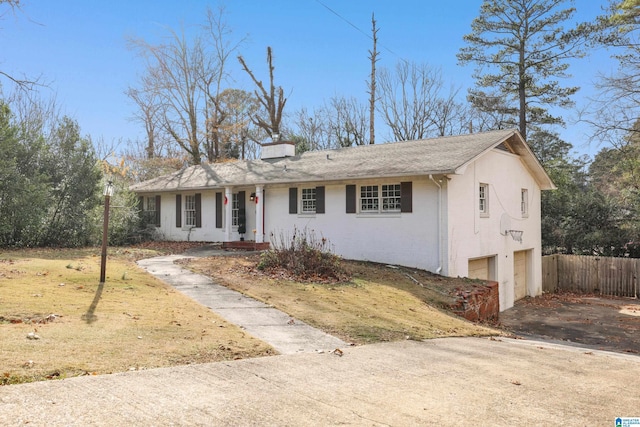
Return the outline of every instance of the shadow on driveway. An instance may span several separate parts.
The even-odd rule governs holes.
[[[558,340],[603,350],[640,355],[640,301],[636,299],[603,297],[592,295],[562,294],[547,294],[534,298],[528,297],[516,302],[514,307],[500,313],[500,323],[503,329],[523,337]]]

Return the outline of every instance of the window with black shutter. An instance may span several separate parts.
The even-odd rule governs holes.
[[[401,185],[401,212],[406,213],[412,212],[412,182],[401,182],[400,187]]]
[[[221,192],[217,192],[215,197],[215,201],[216,205],[215,212],[216,217],[215,220],[216,228],[222,228],[223,226],[223,193]]]
[[[176,194],[176,204],[175,208],[176,218],[176,227],[181,229],[182,225],[182,199],[180,194]]]
[[[356,213],[356,185],[346,185],[346,213]]]
[[[324,214],[325,212],[325,188],[324,186],[320,186],[315,188],[316,192],[315,190],[316,196],[316,203],[315,212],[320,214]]]
[[[298,189],[296,188],[289,188],[289,214],[296,214],[297,212],[297,197]]]
[[[196,192],[195,197],[195,227],[197,228],[201,228],[202,224],[202,211],[201,194]]]

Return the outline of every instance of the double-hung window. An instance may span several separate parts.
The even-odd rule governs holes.
[[[383,212],[401,212],[401,184],[385,184],[383,185],[364,185],[360,187],[360,212],[364,213]]]
[[[526,189],[521,189],[521,204],[520,202],[521,208],[521,213],[522,217],[527,217],[528,215],[528,190]]]
[[[144,201],[145,205],[145,219],[146,223],[153,224],[151,223],[156,223],[156,196],[147,196]]]
[[[382,185],[382,212],[400,212],[401,208],[401,188],[400,184],[393,184],[389,185]]]
[[[488,184],[482,183],[479,185],[478,202],[479,212],[481,216],[489,216],[489,188]]]
[[[185,217],[185,221],[184,225],[187,227],[196,227],[196,200],[195,195],[186,195],[185,198],[184,207]]]
[[[316,187],[312,188],[303,188],[301,191],[301,213],[316,213]]]
[[[409,213],[413,212],[413,198],[412,181],[396,183],[390,183],[379,185],[362,185],[348,184],[345,188],[345,209],[346,213],[351,214],[361,213],[362,214],[385,213]]]
[[[367,185],[360,187],[360,208],[361,212],[379,212],[379,193],[377,185]]]
[[[151,218],[155,218],[156,206],[156,197],[154,196],[147,196],[146,199],[146,210]]]
[[[293,187],[289,188],[289,214],[300,214],[304,215],[325,214],[325,186],[318,186],[316,187],[309,187],[303,188]]]
[[[156,227],[160,227],[160,219],[161,197],[159,194],[154,196],[149,196],[141,197],[140,201],[141,205],[142,213],[142,218],[145,224],[151,225],[152,224],[156,226]]]
[[[239,224],[239,197],[238,193],[233,193],[232,196],[232,207],[231,211],[232,215],[232,226],[237,227]]]

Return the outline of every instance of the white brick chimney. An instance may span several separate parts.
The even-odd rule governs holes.
[[[262,144],[261,159],[266,159],[281,158],[295,156],[295,143],[292,141],[276,141],[278,142],[264,143]]]

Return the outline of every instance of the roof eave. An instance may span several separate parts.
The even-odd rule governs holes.
[[[537,182],[541,190],[554,190],[557,188],[533,152],[517,130],[513,130],[511,134],[507,135],[494,143],[486,149],[456,168],[454,173],[458,175],[464,174],[467,167],[481,157],[501,144],[510,140],[513,142],[514,137],[516,144],[512,144],[515,152],[521,158],[525,165]]]

